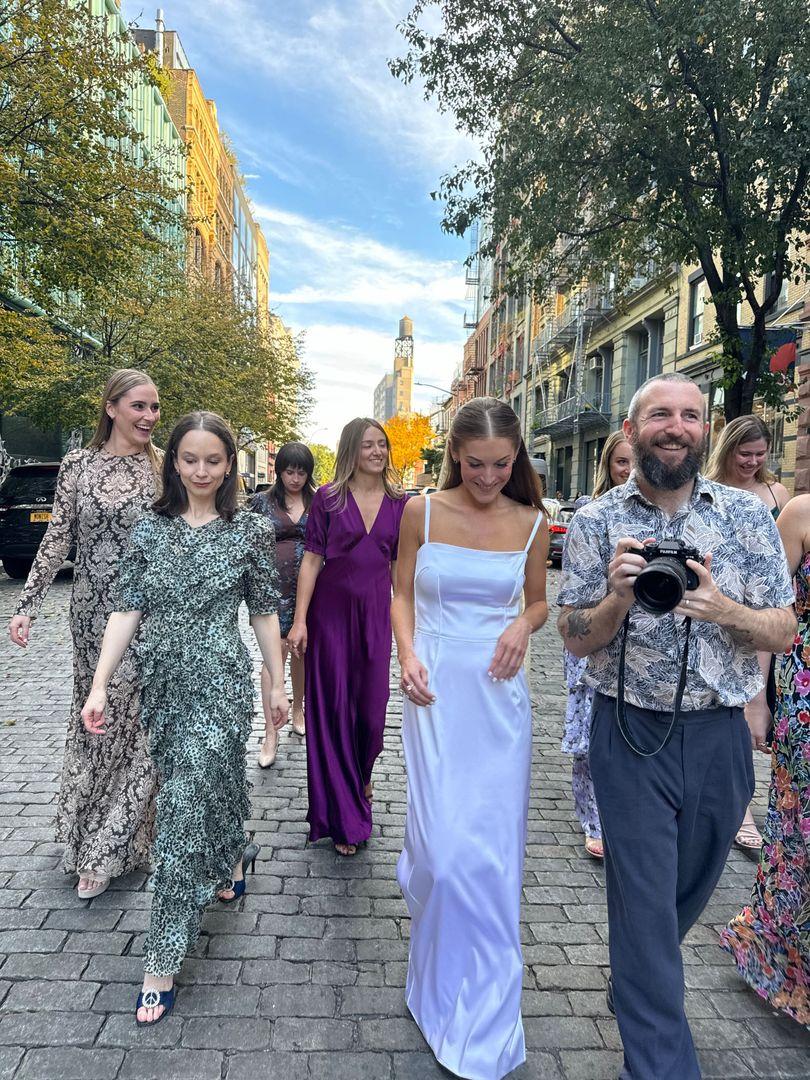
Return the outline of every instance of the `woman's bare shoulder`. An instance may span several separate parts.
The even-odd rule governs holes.
[[[420,520],[424,517],[426,501],[426,497],[421,495],[415,495],[408,498],[404,507],[402,515],[402,521],[409,523]]]

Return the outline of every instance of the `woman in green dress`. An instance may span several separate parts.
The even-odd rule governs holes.
[[[255,860],[256,847],[245,848],[244,822],[250,812],[244,755],[253,715],[252,663],[237,626],[239,605],[244,599],[271,683],[269,709],[278,728],[287,720],[288,704],[284,690],[273,527],[263,516],[236,509],[236,445],[227,424],[215,414],[197,411],[179,420],[170,437],[163,465],[163,494],[135,527],[120,566],[118,598],[107,625],[92,688],[81,715],[88,732],[104,735],[107,685],[143,619],[138,655],[143,685],[142,716],[161,783],[157,806],[157,836],[153,853],[155,868],[151,919],[144,952],[145,978],[135,1011],[140,1025],[157,1023],[174,1005],[174,978],[198,937],[204,907],[216,897],[230,902],[245,893],[243,862]]]

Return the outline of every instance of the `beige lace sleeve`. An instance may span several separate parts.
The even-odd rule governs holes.
[[[58,476],[51,521],[41,543],[35,560],[19,598],[15,613],[35,618],[57,572],[65,560],[76,537],[76,495],[78,475],[87,451],[77,450],[66,455],[61,464]]]

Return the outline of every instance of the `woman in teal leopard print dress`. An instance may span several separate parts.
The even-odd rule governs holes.
[[[179,421],[169,439],[163,469],[163,495],[134,529],[119,571],[119,596],[106,630],[92,689],[81,715],[87,728],[96,735],[105,731],[106,686],[142,618],[143,630],[138,652],[143,688],[142,718],[148,732],[150,751],[160,774],[152,912],[144,953],[145,979],[135,1012],[139,1024],[157,1023],[174,1004],[174,977],[198,938],[204,907],[217,897],[229,901],[244,894],[245,821],[250,812],[244,755],[253,715],[252,663],[238,627],[238,609],[244,599],[271,682],[269,710],[279,728],[287,719],[278,617],[278,596],[273,527],[263,516],[236,509],[236,447],[226,423],[212,413],[193,413]]]

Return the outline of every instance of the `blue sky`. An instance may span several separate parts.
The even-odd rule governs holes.
[[[233,142],[271,252],[271,306],[296,331],[305,330],[305,356],[316,377],[316,402],[307,433],[313,440],[334,444],[343,424],[355,415],[371,414],[373,387],[391,366],[399,317],[407,313],[414,321],[416,379],[447,387],[462,356],[466,241],[441,234],[439,205],[429,198],[441,174],[470,156],[474,148],[432,104],[424,102],[418,86],[403,86],[388,73],[386,59],[403,51],[404,42],[395,26],[411,6],[404,0],[164,0],[166,29],[176,29],[207,96],[216,101],[220,123]],[[155,8],[124,0],[126,18],[152,27]],[[415,388],[414,407],[428,412],[435,390]]]

